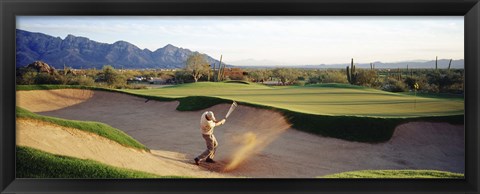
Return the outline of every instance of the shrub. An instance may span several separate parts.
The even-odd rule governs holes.
[[[112,66],[108,65],[103,67],[100,77],[102,81],[106,82],[106,83],[108,87],[120,89],[126,86],[127,84],[127,77],[117,72]]]
[[[273,76],[277,78],[282,84],[283,85],[291,84],[292,83],[298,79],[299,72],[297,69],[289,68],[277,68],[273,70],[272,69],[273,75]]]
[[[134,84],[128,84],[126,85],[121,88],[116,88],[119,89],[145,89],[148,87],[144,85]]]
[[[35,84],[61,84],[61,82],[56,75],[54,75],[46,73],[38,73],[36,77],[35,78]]]
[[[93,86],[95,83],[94,79],[88,76],[79,76],[75,77],[73,79],[69,80],[68,84],[71,85],[78,85],[89,86]]]
[[[180,70],[181,71],[176,71],[174,77],[175,75],[175,82],[180,84],[185,83],[189,83],[194,82],[193,77],[188,73],[186,71]]]
[[[464,79],[462,74],[461,72],[451,71],[447,71],[443,72],[439,71],[435,71],[435,72],[428,73],[426,77],[429,84],[433,86],[434,85],[438,88],[436,92],[451,92],[449,91],[463,92],[463,83]]]
[[[259,69],[261,70],[253,70],[249,72],[248,73],[248,77],[252,80],[250,81],[257,82],[262,82],[266,81],[270,78],[271,74],[271,72],[263,69]]]
[[[419,83],[420,81],[421,80],[417,77],[415,77],[409,76],[405,78],[404,82],[407,86],[408,88],[412,90],[414,89],[414,85],[415,83]]]
[[[334,70],[335,71],[322,71],[316,76],[312,76],[308,78],[307,84],[327,83],[348,83],[348,81],[346,77],[342,71],[338,71]]]
[[[304,86],[305,85],[305,81],[294,81],[292,84],[292,85],[297,86]]]
[[[24,71],[26,72],[22,72],[18,77],[17,75],[17,84],[24,85],[28,85],[35,84],[36,75],[37,77],[38,73],[35,71]]]
[[[420,84],[419,84],[420,86],[419,91],[429,93],[437,93],[439,92],[439,88],[438,85],[433,84],[429,84],[425,82],[426,83]]]
[[[357,74],[356,83],[358,85],[370,87],[377,87],[381,84],[380,83],[378,80],[378,76],[375,70],[358,70]]]
[[[381,89],[385,91],[394,92],[402,92],[406,91],[406,85],[402,82],[396,79],[387,77],[389,78],[386,78],[382,85]]]

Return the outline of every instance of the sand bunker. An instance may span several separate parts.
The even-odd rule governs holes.
[[[90,90],[68,89],[64,89],[60,90],[41,90],[25,91],[17,92],[17,106],[25,108],[33,112],[40,112],[57,110],[84,102],[92,97],[94,92]]]
[[[118,167],[148,172],[160,175],[200,176],[212,177],[226,177],[217,173],[213,173],[206,171],[201,171],[195,166],[169,160],[160,159],[153,154],[164,154],[157,151],[152,154],[142,150],[125,147],[115,142],[95,134],[90,133],[75,129],[68,128],[41,121],[28,119],[17,119],[17,145],[32,147],[40,150],[59,155],[69,156],[84,159],[88,159]],[[181,157],[180,154],[174,157]]]
[[[175,110],[179,102],[167,102],[149,101],[145,104],[145,99],[124,94],[99,91],[88,91],[93,93],[89,98],[79,103],[61,107],[57,104],[50,105],[50,100],[43,99],[41,95],[26,95],[20,90],[17,95],[19,106],[40,114],[69,119],[96,121],[105,123],[122,130],[150,148],[156,160],[173,162],[169,165],[159,165],[177,175],[192,173],[199,177],[216,176],[215,171],[227,176],[268,177],[290,177],[295,178],[319,176],[346,171],[372,169],[426,169],[441,170],[464,173],[464,133],[463,126],[456,126],[444,123],[415,122],[398,126],[391,141],[378,144],[359,143],[318,136],[291,129],[281,114],[272,111],[248,107],[239,105],[224,125],[216,128],[215,132],[219,145],[216,156],[217,164],[202,163],[199,168],[191,164],[193,158],[202,152],[206,147],[198,126],[201,113],[206,110],[181,112]],[[230,104],[219,104],[208,109],[215,113],[217,119],[222,119],[228,110]],[[86,90],[53,90],[57,93],[67,92],[82,93]],[[45,107],[56,106],[56,109],[35,109],[40,102]],[[57,95],[58,101],[62,101],[61,95]]]

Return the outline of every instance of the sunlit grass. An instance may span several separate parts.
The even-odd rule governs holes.
[[[108,165],[91,160],[80,159],[71,157],[56,155],[28,147],[17,146],[16,153],[16,177],[19,178],[116,178],[114,179],[123,178],[187,178],[189,177],[177,176],[161,176],[145,172],[121,168]]]
[[[106,124],[97,122],[81,121],[62,119],[54,117],[45,116],[36,114],[29,111],[20,107],[16,107],[16,118],[23,118],[39,120],[47,122],[65,127],[72,128],[93,133],[111,140],[125,146],[148,151],[149,150],[147,147],[120,130],[112,127]]]
[[[330,84],[311,86],[305,86],[271,87],[255,84],[222,83],[200,82],[199,83],[185,84],[170,87],[140,90],[124,90],[130,93],[171,98],[181,98],[189,96],[208,96],[273,107],[299,112],[312,114],[327,115],[385,117],[407,117],[438,116],[457,115],[464,114],[464,101],[456,99],[414,96],[405,94],[394,93],[373,89],[356,86],[352,86],[341,84]]]
[[[357,171],[346,172],[329,175],[318,177],[319,178],[448,178],[459,179],[464,178],[464,174],[443,171],[431,170],[363,170]]]

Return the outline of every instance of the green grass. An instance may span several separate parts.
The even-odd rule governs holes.
[[[107,138],[125,146],[148,151],[150,150],[144,145],[140,143],[122,131],[105,124],[97,122],[79,121],[63,119],[58,118],[39,115],[17,106],[16,109],[16,118],[26,118],[44,121],[47,122],[66,127],[73,128],[89,132],[94,133],[100,136]]]
[[[346,88],[363,89],[370,89],[370,88],[362,86],[353,85],[349,84],[333,83],[324,83],[320,84],[312,84],[304,86],[305,87],[315,87],[332,88]]]
[[[324,136],[354,141],[375,143],[388,141],[392,137],[395,127],[403,123],[415,121],[446,122],[453,124],[464,124],[464,118],[463,109],[464,101],[457,98],[434,98],[416,97],[404,94],[386,92],[369,88],[344,84],[318,84],[301,87],[302,86],[273,87],[252,83],[245,84],[233,83],[227,83],[199,82],[154,89],[138,90],[118,90],[100,89],[116,92],[122,92],[149,99],[164,101],[178,100],[180,104],[176,109],[182,111],[190,111],[204,109],[220,103],[229,103],[234,100],[243,105],[272,110],[281,112],[295,129]],[[413,103],[416,99],[417,106],[413,109]]]
[[[464,174],[433,170],[364,170],[360,171],[356,171],[346,172],[318,177],[319,178],[441,178],[460,179],[464,179]]]
[[[420,97],[433,98],[435,98],[456,100],[460,100],[463,101],[464,99],[464,95],[462,94],[457,94],[439,93],[418,93],[417,91],[416,96]],[[413,92],[403,92],[401,93],[407,95],[411,96],[415,96],[415,93]]]
[[[16,177],[19,178],[187,178],[189,177],[175,176],[161,176],[144,172],[120,168],[107,165],[91,160],[80,159],[71,157],[55,155],[35,149],[27,147],[17,146],[16,153]]]
[[[271,87],[255,84],[219,83],[203,82],[153,89],[123,90],[132,94],[141,95],[180,99],[189,96],[208,96],[223,99],[234,100],[236,101],[288,110],[296,112],[319,115],[342,116],[355,116],[370,117],[393,118],[460,115],[464,114],[464,104],[463,100],[456,100],[444,98],[431,98],[394,93],[368,88],[343,84],[321,84],[306,86]]]
[[[244,105],[273,110],[281,112],[296,129],[325,136],[360,142],[381,142],[388,141],[393,134],[395,127],[403,123],[414,121],[448,122],[454,124],[463,124],[464,119],[463,112],[463,100],[439,98],[412,97],[408,95],[386,92],[369,88],[344,84],[319,84],[302,87],[291,86],[285,87],[271,87],[255,84],[220,83],[201,82],[197,83],[185,84],[164,88],[145,90],[125,90],[130,93],[167,98],[176,98],[181,102],[177,110],[199,110],[221,103],[228,103],[234,100]],[[414,109],[413,105],[414,100],[418,101]]]

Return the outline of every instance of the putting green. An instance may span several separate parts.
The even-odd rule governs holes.
[[[199,83],[185,84],[169,87],[152,89],[134,90],[124,90],[129,93],[174,98],[179,98],[189,96],[209,96],[222,98],[285,109],[297,112],[323,115],[346,116],[391,117],[413,117],[436,116],[460,115],[464,114],[464,100],[460,98],[436,98],[415,96],[388,92],[374,89],[338,84],[324,84],[308,86],[269,87],[264,85],[254,84],[222,83],[200,82]]]

